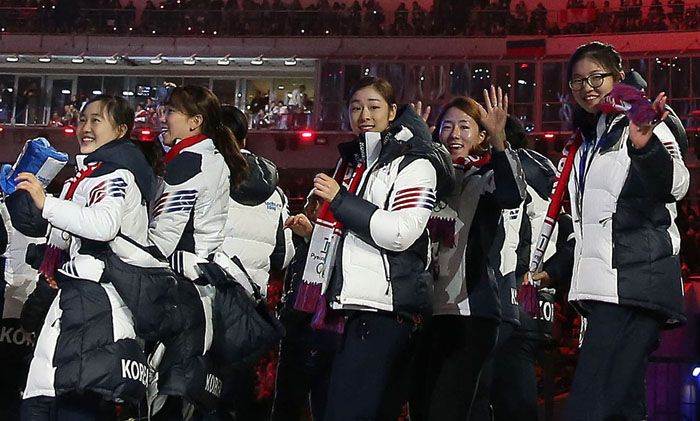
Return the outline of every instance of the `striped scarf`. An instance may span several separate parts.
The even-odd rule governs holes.
[[[318,215],[311,239],[301,285],[294,306],[298,310],[315,314],[311,324],[313,328],[320,328],[342,332],[344,325],[344,318],[327,312],[328,303],[324,295],[330,281],[334,266],[337,247],[343,232],[343,227],[330,210],[330,202],[324,202]],[[353,166],[341,158],[332,177],[352,194],[356,193],[357,188],[366,168],[364,162]]]

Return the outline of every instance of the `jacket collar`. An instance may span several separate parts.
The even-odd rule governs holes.
[[[181,140],[174,145],[168,152],[163,159],[164,162],[167,163],[173,160],[181,151],[198,143],[199,143],[208,138],[207,136],[203,135],[196,135]]]

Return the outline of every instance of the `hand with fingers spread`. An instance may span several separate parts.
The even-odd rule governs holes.
[[[669,115],[669,111],[665,111],[660,119],[657,121],[647,125],[637,125],[631,119],[629,123],[629,135],[631,143],[635,149],[640,149],[647,145],[652,136],[654,128]],[[656,98],[653,104],[654,109],[659,110],[664,110],[668,98],[663,91]]]
[[[415,103],[411,103],[411,105],[414,109],[418,115],[420,115],[423,120],[427,123],[431,112],[431,106],[429,105],[424,108],[423,107],[422,101],[419,101]],[[434,126],[429,126],[431,133],[435,130],[436,126],[432,125]]]
[[[340,187],[334,178],[320,172],[314,179],[314,194],[315,194],[324,200],[328,202],[332,202],[340,190]]]
[[[15,179],[15,181],[21,181],[16,187],[16,189],[28,191],[38,209],[42,210],[44,206],[46,195],[42,184],[33,173],[26,172],[21,172]]]
[[[505,127],[507,119],[508,102],[508,98],[507,94],[504,95],[502,90],[499,86],[497,89],[492,84],[490,91],[484,88],[484,98],[486,107],[480,106],[481,119],[481,123],[488,133],[488,138],[489,142],[496,151],[501,151],[505,150],[505,140],[506,142]]]
[[[291,216],[285,221],[284,228],[290,228],[294,234],[307,239],[310,238],[313,230],[313,226],[307,216],[303,214],[296,214],[298,215]]]

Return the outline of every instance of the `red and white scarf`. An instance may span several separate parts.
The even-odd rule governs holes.
[[[323,328],[343,332],[343,319],[338,317],[332,318],[327,313],[327,302],[324,295],[328,286],[333,271],[338,244],[343,232],[342,223],[336,220],[329,208],[330,202],[324,202],[318,215],[311,239],[301,285],[294,306],[297,310],[316,314],[311,325],[315,328]],[[361,162],[356,165],[351,165],[341,158],[337,165],[333,176],[337,183],[346,188],[349,193],[355,194],[366,168],[365,164]]]
[[[552,190],[551,199],[543,225],[538,238],[533,256],[529,266],[529,277],[541,270],[545,251],[551,238],[552,233],[562,209],[564,195],[566,191],[576,152],[582,144],[583,138],[581,131],[577,128],[562,151],[562,155],[558,163]],[[525,312],[533,316],[539,316],[541,311],[538,303],[537,286],[531,281],[528,285],[524,285],[520,288],[517,298],[519,304]]]

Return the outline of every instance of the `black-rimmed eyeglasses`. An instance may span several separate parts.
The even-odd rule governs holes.
[[[601,86],[604,82],[605,78],[614,74],[612,73],[595,73],[597,74],[592,74],[587,77],[583,78],[574,78],[567,83],[572,91],[578,91],[582,89],[585,82],[592,88],[597,88]]]

